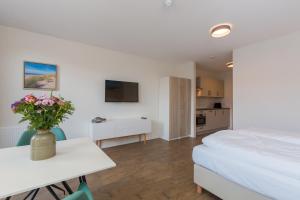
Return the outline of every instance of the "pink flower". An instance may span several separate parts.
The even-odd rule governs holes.
[[[34,105],[38,106],[41,105],[42,105],[42,101],[41,100],[37,100],[39,101],[36,101]]]
[[[36,97],[31,94],[30,95],[26,95],[24,98],[24,101],[27,103],[35,103],[37,99]]]
[[[44,101],[43,99],[41,104],[45,106],[51,106],[56,103],[51,99],[49,98],[45,98]]]
[[[58,105],[63,106],[65,103],[65,101],[61,100],[60,99],[57,103]]]
[[[58,103],[60,100],[58,97],[52,96],[51,95],[51,100],[52,100],[56,103]]]

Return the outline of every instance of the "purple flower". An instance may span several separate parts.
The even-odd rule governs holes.
[[[16,112],[18,107],[22,102],[23,101],[16,101],[15,103],[11,104],[11,108],[14,113]]]

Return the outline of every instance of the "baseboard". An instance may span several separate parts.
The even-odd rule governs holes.
[[[169,139],[162,137],[160,138],[167,141],[170,141],[177,140],[189,137],[193,137],[190,135],[185,135],[187,136],[176,137],[178,138]]]

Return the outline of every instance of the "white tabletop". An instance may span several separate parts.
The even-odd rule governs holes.
[[[30,146],[16,147],[0,149],[0,198],[11,196],[34,189],[43,187],[45,186],[74,178],[117,166],[110,158],[89,139],[85,138],[79,138],[77,139],[73,139],[57,142],[57,155],[54,157],[46,160],[38,161],[31,161],[30,156]]]

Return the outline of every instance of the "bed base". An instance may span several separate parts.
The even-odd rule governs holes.
[[[202,192],[202,188],[208,191],[224,200],[271,200],[271,199],[262,195],[237,184],[232,182],[217,174],[199,165],[195,164],[194,165],[194,183],[197,184],[197,192],[201,194]]]

